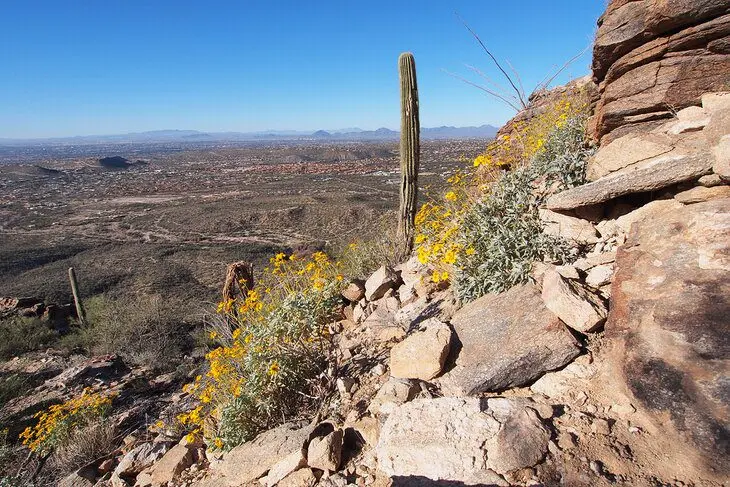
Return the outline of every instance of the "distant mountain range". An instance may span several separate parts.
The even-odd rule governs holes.
[[[0,138],[0,145],[87,144],[185,142],[265,141],[288,140],[347,141],[354,140],[396,140],[399,136],[399,132],[384,128],[373,130],[364,130],[356,128],[333,130],[318,130],[314,132],[293,131],[225,132],[210,133],[193,130],[162,130],[112,135],[100,135],[48,138],[20,139]],[[429,139],[493,138],[499,128],[489,125],[483,125],[478,127],[461,127],[445,126],[421,129],[422,138]]]

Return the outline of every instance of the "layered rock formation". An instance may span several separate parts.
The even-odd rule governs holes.
[[[601,18],[594,48],[593,69],[594,81],[598,84],[600,95],[594,121],[594,137],[605,143],[632,131],[651,129],[684,107],[699,104],[700,96],[706,92],[728,90],[730,81],[730,6],[726,0],[613,0]]]

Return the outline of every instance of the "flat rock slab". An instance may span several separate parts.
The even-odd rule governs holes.
[[[442,390],[449,395],[462,396],[500,390],[529,384],[546,372],[564,366],[579,354],[578,343],[559,318],[547,309],[541,297],[540,289],[531,284],[516,286],[501,294],[488,294],[466,305],[453,316],[451,323],[461,345],[455,360],[455,366],[439,379]]]
[[[632,165],[669,152],[675,147],[669,136],[657,134],[630,134],[614,140],[600,149],[589,161],[587,165],[587,180],[595,181],[611,173]]]
[[[297,452],[302,452],[314,427],[306,427],[300,428],[299,425],[289,423],[260,434],[253,440],[236,447],[224,455],[220,462],[211,464],[211,470],[218,480],[220,486],[236,487],[253,481],[265,475],[271,468],[292,455],[296,456]]]
[[[501,398],[490,399],[466,398],[439,398],[435,399],[421,399],[399,406],[389,417],[383,427],[378,445],[376,449],[379,468],[390,477],[419,477],[435,480],[457,481],[469,485],[507,485],[499,475],[518,469],[532,466],[539,462],[545,454],[550,436],[548,429],[541,422],[534,410],[520,403]]]
[[[699,178],[712,170],[713,159],[710,154],[702,153],[691,155],[682,155],[676,154],[660,156],[649,160],[634,167],[627,168],[605,176],[593,182],[564,191],[549,198],[546,203],[547,208],[553,210],[568,210],[590,205],[602,203],[627,194],[654,191],[685,181]]]
[[[668,435],[676,435],[678,445],[692,450],[687,457],[702,456],[705,465],[697,465],[698,471],[727,478],[730,473],[730,428],[730,389],[727,385],[730,372],[730,198],[688,205],[635,223],[624,246],[619,249],[616,261],[617,269],[612,286],[611,309],[606,326],[610,362],[634,397],[633,403],[654,419]]]

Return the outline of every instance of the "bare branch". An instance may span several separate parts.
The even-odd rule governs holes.
[[[527,108],[527,105],[524,93],[520,91],[513,81],[509,74],[505,71],[501,65],[490,51],[486,47],[479,37],[469,26],[458,13],[454,13],[457,17],[476,40],[498,68],[507,79],[512,87],[516,93],[523,108]]]
[[[503,94],[506,90],[505,88],[497,83],[476,67],[466,64],[465,65],[466,68],[475,73],[484,79],[487,83],[491,84],[494,88],[496,90]],[[514,96],[510,94],[510,98],[512,98],[519,102],[519,100]]]
[[[516,111],[520,112],[520,108],[511,102],[502,95],[482,86],[472,82],[462,77],[448,71],[442,70],[446,73],[455,78],[460,80],[465,83],[477,88],[502,101],[508,105]]]
[[[526,94],[525,90],[518,72],[511,64],[508,59],[507,61],[506,59],[507,66],[508,65],[515,76],[519,87],[521,92],[524,94]]]
[[[589,44],[580,52],[572,58],[565,63],[562,67],[543,84],[538,85],[537,89],[535,90],[547,88],[550,84],[558,75],[590,49],[591,45]]]

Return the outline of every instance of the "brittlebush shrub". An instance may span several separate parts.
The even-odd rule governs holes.
[[[500,292],[527,280],[533,262],[543,260],[563,262],[573,257],[569,245],[563,240],[543,233],[537,209],[549,195],[585,183],[585,162],[591,151],[585,140],[585,126],[588,115],[588,102],[583,92],[573,92],[551,104],[539,115],[528,121],[514,124],[509,132],[490,143],[484,153],[474,159],[472,170],[457,173],[448,180],[450,187],[445,193],[423,205],[417,215],[416,255],[422,263],[431,265],[433,282],[450,281],[461,299],[468,302],[488,292]]]
[[[219,317],[211,325],[210,338],[220,344],[206,355],[207,371],[184,388],[197,399],[197,405],[177,418],[192,436],[203,435],[215,449],[227,450],[252,438],[261,431],[286,419],[303,415],[315,405],[318,399],[318,377],[325,370],[330,357],[331,345],[326,326],[336,318],[341,306],[341,291],[344,280],[343,269],[349,266],[345,262],[332,261],[324,252],[316,252],[311,257],[277,254],[245,298],[221,302],[218,306]]]
[[[34,417],[38,420],[35,426],[28,426],[20,435],[21,442],[32,451],[42,456],[51,453],[55,450],[64,446],[78,430],[87,427],[101,419],[110,411],[113,395],[93,391],[87,388],[78,396],[60,404],[51,405],[48,409],[36,413]]]

